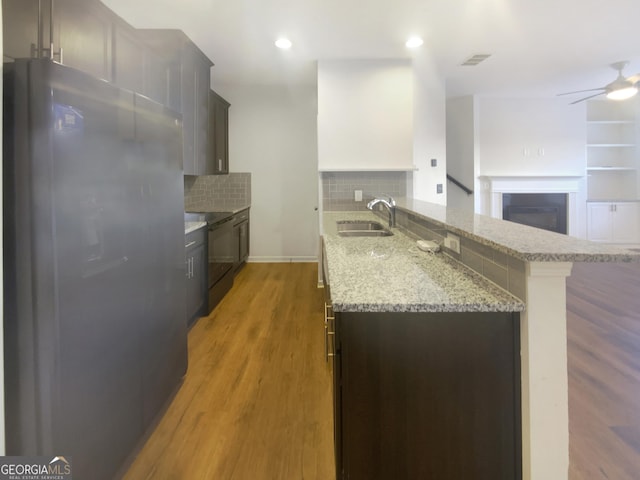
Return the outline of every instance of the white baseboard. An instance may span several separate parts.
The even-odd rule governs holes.
[[[247,261],[249,263],[317,263],[318,261],[317,256],[298,256],[294,257],[272,256],[250,256]]]

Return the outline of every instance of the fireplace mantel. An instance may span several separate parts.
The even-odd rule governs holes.
[[[482,213],[497,218],[502,218],[502,193],[567,193],[567,231],[568,235],[576,236],[577,230],[577,198],[580,187],[580,183],[584,177],[580,176],[559,175],[553,176],[494,176],[490,175],[479,177],[481,183],[483,202]]]

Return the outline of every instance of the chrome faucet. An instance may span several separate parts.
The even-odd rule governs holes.
[[[382,204],[388,209],[389,217],[389,227],[396,227],[396,203],[393,197],[386,195],[388,198],[388,200],[384,199],[385,198],[376,197],[367,204],[367,209],[372,210],[374,209],[372,208],[378,204]]]

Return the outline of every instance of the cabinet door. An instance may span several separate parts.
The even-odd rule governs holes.
[[[587,208],[588,220],[588,239],[592,241],[601,242],[612,242],[612,203],[589,203]]]
[[[198,246],[188,251],[187,256],[187,271],[188,275],[187,280],[187,322],[189,326],[200,316],[206,313],[207,288],[206,275],[207,270],[206,265],[205,245],[201,243]]]
[[[197,54],[195,69],[196,92],[195,99],[195,117],[194,121],[195,135],[195,158],[197,174],[201,175],[214,173],[207,169],[209,153],[208,145],[209,141],[208,133],[209,123],[209,101],[210,79],[210,68],[206,61]]]
[[[134,33],[128,26],[116,24],[113,30],[114,41],[113,44],[113,79],[114,83],[123,88],[136,92],[144,93],[144,68],[145,58],[143,46],[139,40],[135,38]]]
[[[213,91],[209,92],[210,117],[209,121],[210,143],[210,159],[214,174],[227,174],[229,171],[228,130],[228,111],[230,104],[225,100]]]
[[[239,258],[240,262],[244,262],[248,259],[249,253],[249,221],[240,224],[239,229]]]
[[[144,55],[143,78],[143,93],[150,98],[169,107],[178,112],[180,108],[176,109],[170,105],[169,94],[170,70],[170,65],[161,55],[151,48],[144,48]]]
[[[89,2],[78,0],[68,0],[61,2],[56,2],[54,9],[54,50],[62,49],[63,53],[62,57],[64,64],[86,72],[98,78],[112,81],[112,61],[111,54],[113,13],[98,2]]]
[[[512,480],[521,478],[519,346],[518,316],[507,313],[461,313],[455,312],[419,314],[407,313],[341,313],[336,318],[336,337],[340,367],[340,403],[341,417],[338,424],[342,457],[336,479],[437,479]]]
[[[612,235],[614,243],[627,243],[629,244],[638,243],[640,235],[639,236],[640,210],[637,203],[618,203],[614,204],[614,209],[612,217]]]
[[[183,56],[180,87],[181,95],[181,111],[183,115],[183,149],[184,175],[198,175],[195,154],[195,115],[197,92],[197,77],[195,65],[195,56],[186,52]]]
[[[32,58],[32,45],[36,46],[38,39],[38,0],[2,0],[3,30],[3,51],[4,59],[28,58]]]

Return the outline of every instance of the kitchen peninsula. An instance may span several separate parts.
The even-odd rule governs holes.
[[[341,237],[335,228],[338,220],[375,220],[385,224],[386,217],[369,212],[325,212],[323,216],[326,280],[335,315],[329,316],[330,347],[333,341],[336,417],[336,458],[339,478],[428,478],[529,479],[568,478],[568,409],[565,282],[573,262],[619,262],[640,261],[637,253],[411,199],[403,199],[396,205],[397,227],[391,237]],[[420,251],[415,244],[416,237],[442,242],[447,235],[455,235],[459,253],[444,247],[444,253],[433,254]]]

